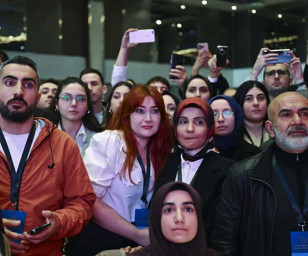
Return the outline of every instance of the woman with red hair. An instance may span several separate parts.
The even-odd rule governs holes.
[[[212,227],[212,223],[214,219],[217,202],[222,184],[224,180],[228,168],[236,162],[233,160],[220,156],[212,141],[215,129],[214,115],[210,105],[200,98],[195,97],[184,100],[178,105],[174,114],[174,123],[175,135],[178,141],[179,145],[178,149],[170,155],[167,162],[156,183],[155,192],[163,185],[171,181],[181,181],[189,184],[199,192],[202,200],[202,213],[206,237],[210,237]]]
[[[69,245],[69,255],[94,255],[103,250],[120,248],[126,246],[145,245],[149,244],[149,233],[147,228],[141,229],[136,227],[133,223],[139,220],[135,218],[135,211],[145,213],[153,193],[155,180],[162,169],[172,148],[172,135],[168,117],[166,113],[162,96],[156,89],[144,85],[135,87],[125,96],[123,101],[114,114],[105,132],[94,135],[85,154],[84,161],[97,198],[94,207],[94,214],[92,219],[79,236],[74,238]]]

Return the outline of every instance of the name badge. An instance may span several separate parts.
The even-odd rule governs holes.
[[[292,256],[307,256],[308,254],[308,231],[303,232],[301,231],[295,232],[295,231],[290,233],[291,245]]]
[[[142,228],[146,228],[148,227],[148,223],[149,211],[148,209],[136,209],[135,212],[135,226],[142,229]]]
[[[2,218],[13,220],[20,220],[21,222],[22,223],[18,226],[16,227],[7,227],[10,231],[15,232],[19,234],[22,234],[24,231],[25,220],[26,216],[26,212],[22,211],[15,211],[3,209],[1,210]],[[20,243],[20,240],[14,240],[19,243]]]

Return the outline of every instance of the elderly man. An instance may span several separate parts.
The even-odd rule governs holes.
[[[43,118],[33,119],[33,113],[40,96],[38,90],[39,80],[36,65],[32,60],[22,56],[16,56],[3,63],[0,68],[0,192],[0,203],[6,235],[9,239],[11,248],[13,254],[34,255],[62,255],[61,250],[64,238],[78,234],[92,216],[94,202],[96,198],[90,182],[77,145],[67,134],[57,129],[51,122]],[[35,235],[27,232],[45,223],[51,223],[45,230],[39,230]]]
[[[251,158],[241,162],[231,167],[222,190],[220,201],[217,208],[217,214],[210,245],[222,255],[263,256],[275,255],[284,256],[290,256],[292,252],[308,253],[307,248],[307,231],[303,234],[303,230],[307,230],[308,214],[307,196],[308,180],[308,99],[296,92],[285,92],[276,97],[270,104],[268,108],[268,114],[269,120],[266,121],[266,127],[274,141],[265,151]],[[302,244],[305,240],[306,244]]]

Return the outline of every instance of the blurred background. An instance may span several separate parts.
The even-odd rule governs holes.
[[[288,48],[294,50],[295,54],[305,63],[306,57],[306,44],[308,37],[308,0],[265,0],[261,1],[243,0],[121,0],[0,0],[0,49],[6,51],[10,57],[17,54],[27,55],[37,61],[42,78],[52,77],[61,79],[69,75],[79,75],[80,70],[87,66],[100,69],[109,83],[112,67],[117,56],[123,34],[127,28],[136,28],[140,29],[153,28],[157,37],[155,43],[140,44],[132,49],[129,56],[129,63],[128,76],[135,78],[138,83],[143,83],[150,77],[157,75],[168,76],[169,68],[170,54],[175,51],[186,49],[185,68],[189,71],[196,55],[196,46],[198,42],[208,42],[210,50],[214,53],[218,44],[229,46],[229,58],[231,62],[224,72],[232,87],[236,87],[248,74],[257,57],[260,48],[266,46],[272,49]]]

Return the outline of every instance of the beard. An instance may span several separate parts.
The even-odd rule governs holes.
[[[292,127],[287,130],[286,134],[279,132],[273,125],[274,136],[275,134],[275,140],[277,144],[282,145],[280,146],[288,151],[305,151],[308,147],[308,129],[301,125],[297,125],[299,126]],[[289,134],[292,130],[305,130],[306,132],[306,136],[290,137]]]
[[[26,101],[21,97],[14,97],[14,98],[8,101],[6,105],[1,99],[0,102],[0,113],[2,117],[8,121],[19,123],[21,123],[27,120],[33,116],[34,111],[36,107],[36,103],[29,106],[28,105]],[[26,107],[27,108],[23,111],[18,111],[10,110],[8,104],[13,101],[20,101],[24,103]]]

